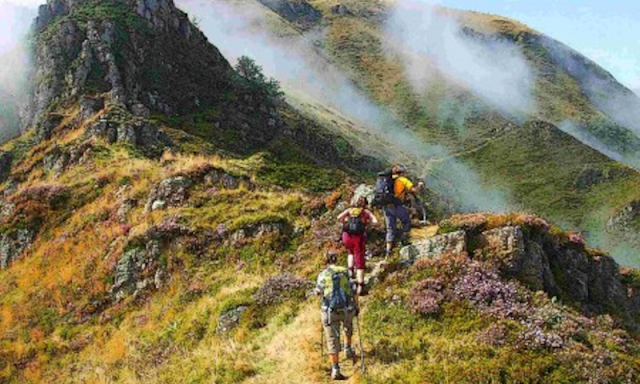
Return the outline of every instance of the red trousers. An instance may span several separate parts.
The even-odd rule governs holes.
[[[366,233],[357,235],[353,235],[343,231],[342,237],[342,241],[346,248],[348,253],[354,255],[354,264],[356,269],[365,270],[365,254],[366,242],[367,238]]]

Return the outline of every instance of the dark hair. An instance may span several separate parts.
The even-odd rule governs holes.
[[[338,252],[334,250],[328,250],[325,257],[325,264],[329,265],[330,264],[336,264],[338,260]]]
[[[405,174],[406,172],[406,167],[400,164],[395,164],[392,168],[392,173],[395,174]]]
[[[356,204],[352,204],[352,208],[363,208],[363,209],[368,207],[368,201],[366,197],[362,196],[360,197],[359,197],[355,203]]]

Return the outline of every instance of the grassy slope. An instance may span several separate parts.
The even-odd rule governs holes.
[[[178,154],[158,160],[145,159],[121,146],[104,146],[89,163],[73,167],[58,177],[32,166],[40,155],[52,149],[53,142],[45,142],[27,152],[13,173],[27,172],[25,186],[62,184],[83,198],[81,202],[73,199],[45,221],[43,231],[27,257],[0,273],[0,342],[2,357],[0,377],[6,383],[58,382],[63,383],[308,383],[329,382],[319,350],[317,300],[297,297],[266,305],[258,305],[253,297],[268,277],[287,272],[311,282],[320,268],[321,250],[333,231],[311,223],[332,221],[332,215],[318,218],[325,204],[321,196],[290,190],[275,190],[257,175],[264,160],[256,156],[241,160],[215,156]],[[499,346],[479,338],[496,322],[463,303],[448,303],[438,317],[416,314],[405,304],[412,285],[438,271],[428,268],[394,275],[364,300],[363,329],[369,383],[520,382],[528,378],[558,382],[580,382],[585,377],[573,368],[575,355],[560,355],[548,349],[520,349],[515,341]],[[305,230],[306,235],[284,239],[254,239],[240,247],[214,245],[198,255],[179,239],[163,252],[168,273],[162,289],[127,299],[94,314],[96,303],[108,294],[114,266],[128,242],[170,217],[179,217],[179,223],[199,231],[216,230],[221,223],[231,230],[276,217]],[[151,187],[168,176],[191,173],[207,165],[215,166],[237,176],[252,176],[260,188],[211,191],[197,184],[184,207],[144,214],[142,207]],[[584,345],[606,345],[596,351],[576,344],[589,362],[599,352],[611,360],[611,375],[632,370],[638,363],[630,352],[622,353],[618,344],[595,331],[581,335]],[[249,306],[238,328],[227,334],[216,333],[219,315],[240,305]],[[127,217],[126,229],[112,217],[118,206],[118,192],[124,189],[142,202]],[[351,383],[365,382],[351,363],[343,363],[345,373],[352,375]],[[72,145],[82,139],[75,131],[55,141]],[[519,325],[508,323],[515,335]],[[192,137],[190,143],[203,143]]]
[[[613,177],[594,188],[578,189],[573,186],[577,176],[586,167],[604,172],[611,168],[622,168],[560,132],[551,133],[554,140],[535,141],[542,136],[526,128],[509,133],[510,123],[460,86],[437,75],[425,95],[419,95],[412,91],[399,62],[385,54],[381,41],[381,24],[376,18],[358,17],[344,17],[330,14],[328,1],[311,2],[325,12],[328,28],[325,50],[365,90],[377,101],[387,106],[397,116],[416,130],[426,141],[444,144],[454,153],[471,162],[487,183],[495,183],[512,191],[516,198],[515,205],[551,218],[568,226],[577,226],[583,230],[602,231],[607,218],[623,205],[638,197],[637,187],[640,177],[636,172],[626,169],[622,177]],[[552,63],[548,53],[537,44],[529,46],[519,37],[536,32],[521,24],[498,16],[464,12],[461,17],[463,24],[486,33],[497,32],[510,37],[523,46],[525,54],[537,72],[536,99],[540,112],[539,119],[559,123],[566,119],[585,124],[593,134],[607,141],[607,137],[624,148],[635,148],[639,141],[613,126],[601,112],[597,111],[584,95],[578,83],[562,69]],[[383,3],[346,1],[345,5],[356,12],[360,9],[384,9]]]

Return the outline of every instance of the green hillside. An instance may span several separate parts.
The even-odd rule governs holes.
[[[366,363],[342,361],[348,383],[634,383],[640,380],[640,270],[620,267],[606,252],[588,247],[587,231],[597,232],[604,243],[633,246],[636,204],[640,178],[636,170],[610,159],[559,130],[554,124],[573,115],[607,120],[576,88],[547,90],[555,80],[537,87],[541,113],[515,122],[443,74],[436,74],[434,86],[422,95],[414,92],[399,62],[383,53],[379,30],[388,3],[371,1],[325,1],[259,2],[283,37],[327,28],[316,48],[358,87],[390,111],[388,132],[367,126],[346,111],[304,91],[283,88],[247,56],[231,63],[172,0],[51,0],[39,10],[33,48],[38,72],[26,117],[30,130],[0,148],[0,383],[209,383],[330,383],[320,335],[319,299],[311,293],[327,250],[340,250],[339,264],[346,262],[336,216],[347,207],[360,183],[372,183],[376,172],[399,160],[422,172],[432,187],[439,181],[445,188],[426,192],[430,225],[412,230],[412,244],[383,259],[384,226],[370,228],[366,294],[362,297],[356,348]],[[452,213],[466,204],[438,191],[482,184],[505,192],[514,213]],[[532,33],[523,25],[498,17],[465,13],[459,15],[479,32]],[[470,170],[466,185],[449,185],[449,172]],[[635,137],[612,134],[618,149],[635,148]],[[610,226],[623,235],[601,236],[609,218],[626,205]],[[622,262],[638,265],[633,249]],[[568,88],[580,86],[565,73]]]
[[[640,140],[631,130],[619,125],[588,98],[589,92],[571,72],[558,61],[558,52],[569,54],[569,48],[520,23],[498,16],[444,9],[439,10],[455,18],[466,33],[481,39],[502,39],[511,42],[521,49],[535,76],[534,95],[536,110],[524,118],[513,119],[496,110],[493,106],[435,67],[428,87],[423,94],[415,91],[398,56],[390,55],[384,42],[385,26],[384,21],[392,7],[390,3],[373,1],[341,1],[341,5],[348,13],[334,12],[335,1],[309,1],[325,15],[322,21],[317,23],[327,31],[316,43],[329,58],[372,99],[384,106],[403,124],[410,128],[424,143],[444,145],[455,156],[467,163],[480,174],[486,186],[497,186],[509,192],[511,207],[544,215],[569,228],[577,228],[589,233],[598,233],[598,245],[607,248],[616,243],[617,234],[605,233],[606,221],[625,206],[638,198],[638,172],[623,164],[618,164],[561,132],[559,127],[568,120],[626,159],[627,164],[635,165]],[[584,72],[592,72],[611,81],[621,88],[609,74],[584,57]],[[279,32],[292,33],[284,22],[270,24]],[[636,266],[639,261],[627,254],[619,261]],[[585,183],[580,181],[589,175],[603,175]],[[534,132],[538,126],[544,127],[543,132]],[[549,123],[537,125],[534,120]],[[447,172],[444,168],[435,177]],[[425,66],[433,65],[426,61]]]

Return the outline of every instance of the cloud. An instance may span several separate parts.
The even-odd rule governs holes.
[[[26,38],[36,14],[35,8],[28,8],[21,2],[0,2],[0,142],[19,134],[19,108],[27,93],[27,76],[29,65],[29,59]]]
[[[632,159],[628,156],[625,156],[614,150],[594,136],[589,134],[587,130],[569,121],[565,121],[557,127],[564,132],[574,137],[582,143],[599,152],[611,159],[618,162],[628,165],[633,168],[640,169],[640,159]]]
[[[219,0],[178,0],[177,5],[199,19],[199,25],[211,41],[231,62],[243,55],[251,56],[263,67],[266,74],[279,80],[287,92],[302,93],[306,97],[336,110],[353,121],[358,123],[370,133],[382,139],[398,151],[398,158],[402,157],[401,152],[408,155],[433,175],[438,177],[439,182],[432,185],[443,194],[457,194],[453,197],[467,210],[476,209],[502,211],[508,207],[503,193],[484,187],[478,176],[468,165],[453,159],[443,147],[425,144],[423,140],[397,121],[390,113],[370,99],[347,78],[341,70],[331,64],[315,47],[316,38],[322,38],[322,31],[304,35],[285,33],[281,28],[276,35],[270,27],[273,15],[268,9],[251,2],[231,2]],[[449,161],[440,161],[447,157]],[[387,159],[392,162],[399,160]]]
[[[466,88],[506,115],[521,116],[534,112],[535,108],[532,91],[535,80],[524,56],[517,45],[507,40],[480,35],[462,28],[452,15],[430,2],[420,2],[409,0],[400,0],[395,4],[385,24],[386,46],[390,54],[397,55],[402,59],[406,71],[414,87],[418,92],[422,92],[429,86],[436,71]]]

